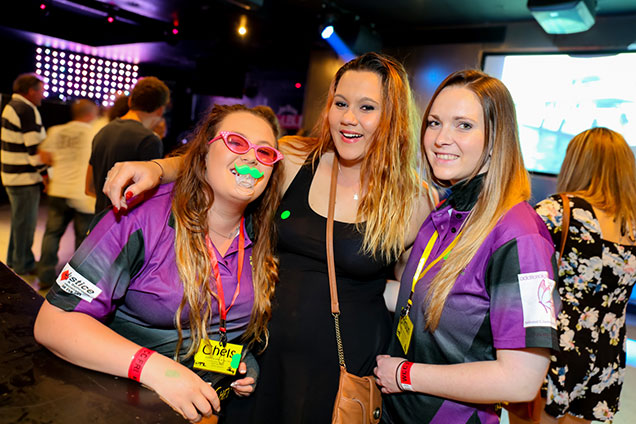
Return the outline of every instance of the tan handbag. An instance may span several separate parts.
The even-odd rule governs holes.
[[[340,370],[339,387],[334,406],[332,418],[332,424],[378,424],[382,413],[382,402],[381,393],[375,382],[373,376],[360,377],[347,372],[345,362],[339,323],[340,312],[337,293],[333,244],[333,228],[338,166],[337,158],[334,151],[334,161],[332,165],[332,170],[326,233],[326,243],[328,270],[331,300],[331,309],[334,320]]]
[[[527,402],[506,403],[502,406],[511,414],[530,423],[539,424],[541,419],[541,414],[544,404],[541,396],[541,392],[540,390],[534,400]],[[565,193],[560,193],[563,204],[560,250],[557,265],[559,268],[564,251],[568,234],[570,217],[570,210],[569,199]],[[554,278],[558,281],[558,273]]]

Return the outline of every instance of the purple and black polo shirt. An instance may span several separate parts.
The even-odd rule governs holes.
[[[183,288],[175,261],[175,231],[171,205],[173,184],[167,184],[159,187],[150,198],[124,215],[116,215],[109,210],[96,225],[65,267],[46,298],[50,303],[64,310],[86,313],[109,326],[122,335],[141,345],[155,350],[169,357],[173,357],[178,335],[175,324],[175,315],[183,295]],[[239,295],[227,316],[227,332],[229,341],[243,334],[249,322],[254,298],[251,268],[252,242],[245,233],[245,254]],[[216,250],[226,305],[230,305],[237,285],[238,241],[236,236],[224,257]],[[218,341],[218,304],[213,301],[212,308],[215,313],[209,327],[209,337]],[[189,345],[188,309],[186,305],[181,316],[184,340],[183,352]],[[216,292],[216,285],[211,278],[212,289]]]
[[[439,261],[416,285],[410,314],[414,327],[411,343],[406,356],[394,332],[389,352],[393,356],[404,357],[416,363],[449,364],[496,360],[496,349],[518,349],[534,347],[554,348],[558,346],[554,308],[560,305],[558,294],[554,289],[554,246],[545,225],[526,201],[516,205],[505,214],[486,238],[472,260],[458,278],[448,297],[437,329],[431,333],[425,329],[425,316],[423,307],[428,285],[443,263]],[[385,397],[385,414],[382,421],[398,423],[499,423],[499,415],[494,404],[468,404],[419,393],[405,392]],[[476,195],[469,204],[455,209],[450,201],[431,213],[420,229],[402,278],[396,311],[396,325],[401,308],[406,305],[412,285],[412,279],[425,246],[436,230],[439,234],[428,259],[427,264],[443,252],[458,234],[476,200]],[[481,185],[481,180],[467,186]]]

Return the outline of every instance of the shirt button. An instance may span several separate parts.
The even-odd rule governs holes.
[[[454,233],[456,232],[456,228],[452,227],[454,228],[451,228],[451,232]]]
[[[462,217],[462,215],[458,213],[457,212],[456,217],[457,219],[461,219]]]

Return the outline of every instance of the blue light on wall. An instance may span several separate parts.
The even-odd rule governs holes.
[[[436,65],[431,65],[417,73],[416,77],[418,85],[428,91],[433,92],[437,87],[446,77],[450,72],[444,68]]]

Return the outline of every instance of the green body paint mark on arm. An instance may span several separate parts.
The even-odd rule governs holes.
[[[180,373],[178,371],[169,369],[167,371],[166,369],[165,376],[167,377],[174,378],[178,378],[180,377]]]

